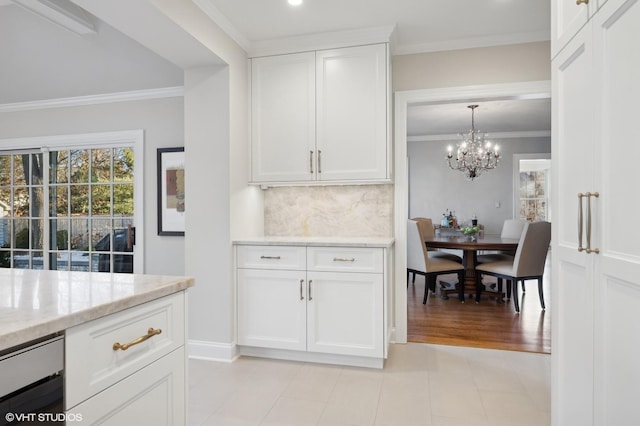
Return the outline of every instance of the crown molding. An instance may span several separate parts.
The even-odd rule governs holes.
[[[192,0],[193,3],[200,8],[203,12],[244,50],[249,51],[251,43],[219,10],[212,2],[211,0]]]
[[[550,41],[550,34],[547,32],[530,32],[524,33],[495,36],[489,36],[452,40],[411,45],[407,45],[397,44],[393,53],[395,55],[402,55],[437,52],[443,51],[468,49],[527,43],[546,41]]]
[[[380,43],[389,43],[392,38],[396,26],[381,26],[377,27],[342,31],[319,33],[276,39],[265,40],[252,43],[248,52],[250,57],[255,57],[309,51],[346,47],[361,45]]]
[[[485,133],[490,140],[518,139],[525,138],[540,138],[551,137],[551,131],[545,131],[528,131],[506,132]],[[439,135],[425,135],[407,136],[407,142],[424,142],[447,141],[459,141],[462,137],[458,134],[443,134]]]
[[[131,91],[73,97],[42,100],[13,103],[0,104],[0,113],[9,112],[16,112],[56,108],[73,107],[122,102],[178,97],[184,96],[184,90],[182,86],[171,87]]]
[[[12,0],[12,2],[28,11],[68,30],[79,35],[94,34],[97,32],[97,24],[95,18],[86,11],[68,0]]]

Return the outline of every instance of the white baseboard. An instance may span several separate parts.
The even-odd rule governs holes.
[[[188,340],[188,356],[189,358],[223,362],[233,362],[239,355],[237,347],[235,343],[223,343],[206,341],[192,340]]]

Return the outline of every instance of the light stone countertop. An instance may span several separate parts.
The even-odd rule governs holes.
[[[393,238],[376,237],[370,238],[344,237],[258,237],[254,238],[238,239],[232,242],[236,245],[275,245],[306,246],[329,247],[372,247],[391,248],[395,242]]]
[[[44,271],[0,268],[0,351],[50,334],[59,332],[69,328],[185,289],[194,285],[194,278],[187,277],[132,274],[116,274],[97,272]]]

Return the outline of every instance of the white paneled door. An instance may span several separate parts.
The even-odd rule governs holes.
[[[640,129],[636,122],[640,95],[640,52],[636,41],[640,36],[640,0],[608,0],[554,61],[554,110],[553,157],[558,197],[554,227],[554,285],[552,422],[556,425],[574,424],[587,425],[634,425],[638,423],[637,396],[640,392],[640,334],[640,229],[634,217],[640,209],[640,200],[636,186],[637,161],[640,156]]]

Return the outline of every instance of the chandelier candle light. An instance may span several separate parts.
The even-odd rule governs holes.
[[[472,181],[479,176],[485,171],[495,169],[499,162],[500,156],[497,145],[493,145],[488,141],[485,142],[485,134],[481,134],[475,127],[474,118],[474,112],[478,105],[470,105],[468,106],[472,111],[472,126],[469,132],[461,135],[463,139],[458,145],[455,160],[453,160],[453,149],[449,145],[447,157],[449,167],[453,170],[457,170],[464,173],[468,180]]]

